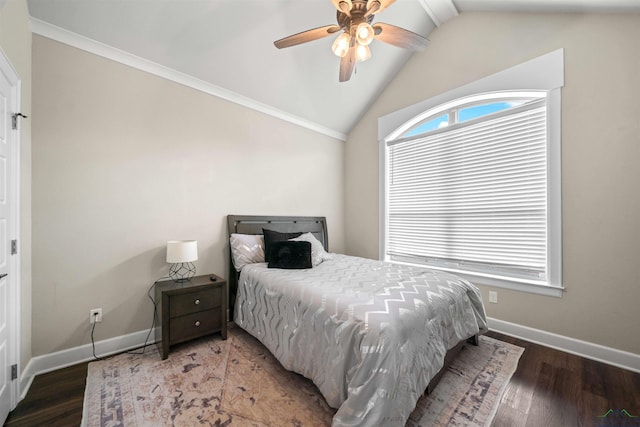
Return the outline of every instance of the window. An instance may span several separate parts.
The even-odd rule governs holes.
[[[390,141],[387,148],[389,167],[387,185],[387,255],[390,260],[428,263],[435,266],[485,273],[493,273],[534,280],[546,281],[546,92],[535,94],[506,93],[494,94],[504,99],[499,102],[482,103],[488,95],[479,97],[480,105],[470,107],[466,99],[458,100],[449,113],[448,127],[428,128],[423,125],[435,122],[429,115],[425,121],[401,135],[398,140]],[[506,101],[513,96],[516,102]]]
[[[422,123],[406,132],[403,136],[409,137],[422,134],[430,131],[442,128],[449,125],[449,115],[445,114],[435,118],[429,117],[426,122]]]
[[[467,95],[455,98],[450,96],[441,103],[432,102],[428,107],[404,121],[382,141],[383,168],[382,191],[382,255],[385,260],[423,265],[455,272],[477,282],[557,296],[561,295],[559,160],[559,93],[549,89],[480,91],[470,87]]]

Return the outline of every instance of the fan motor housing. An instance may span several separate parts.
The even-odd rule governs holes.
[[[373,20],[374,16],[373,14],[365,18],[365,14],[367,10],[367,0],[352,0],[351,16],[350,16],[339,10],[337,12],[337,21],[339,26],[347,31],[353,23],[356,26],[363,22],[366,22],[370,24]]]

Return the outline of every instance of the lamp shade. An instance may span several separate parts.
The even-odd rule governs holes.
[[[375,33],[373,27],[367,22],[363,22],[358,25],[356,32],[356,38],[358,43],[362,45],[369,45],[373,41]]]
[[[180,240],[178,241],[168,241],[167,244],[166,263],[182,263],[195,261],[198,259],[197,246],[197,240]]]
[[[350,37],[348,33],[344,32],[336,38],[332,45],[332,50],[334,54],[340,57],[344,57],[349,49]]]

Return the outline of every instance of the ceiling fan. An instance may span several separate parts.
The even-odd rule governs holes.
[[[392,25],[380,22],[372,24],[374,16],[390,6],[396,0],[331,0],[337,10],[337,24],[329,25],[301,32],[281,39],[274,42],[275,46],[280,49],[297,45],[329,36],[343,30],[342,34],[337,37],[332,46],[333,52],[341,58],[340,63],[339,82],[349,81],[357,61],[364,61],[370,58],[371,54],[369,44],[375,39],[398,47],[415,50],[422,50],[426,45],[427,39],[411,31]]]

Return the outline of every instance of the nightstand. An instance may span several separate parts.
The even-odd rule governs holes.
[[[223,340],[227,338],[227,310],[228,286],[226,281],[218,276],[212,274],[193,277],[190,281],[179,283],[172,281],[157,282],[155,289],[155,300],[157,304],[157,314],[155,326],[155,333],[156,343],[162,359],[167,359],[170,347],[176,344],[214,333],[220,332]],[[215,277],[215,282],[209,279]]]

